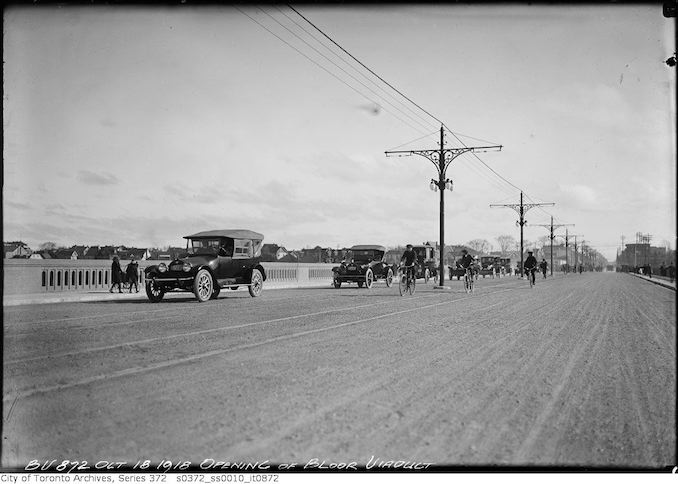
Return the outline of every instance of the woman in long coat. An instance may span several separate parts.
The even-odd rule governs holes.
[[[131,262],[127,265],[126,270],[127,281],[129,285],[129,292],[132,293],[132,286],[134,285],[137,293],[139,292],[138,285],[138,269],[139,267],[133,255],[130,256]]]
[[[120,293],[122,293],[122,276],[123,272],[121,268],[118,256],[114,256],[111,268],[111,280],[112,286],[111,284],[110,292],[114,292],[116,284]]]

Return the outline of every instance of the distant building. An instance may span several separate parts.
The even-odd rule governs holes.
[[[28,246],[28,245],[21,241],[15,241],[13,242],[8,242],[4,243],[4,258],[30,258],[32,251]]]
[[[283,247],[276,244],[263,244],[261,252],[262,260],[272,262],[279,261],[288,255],[289,251]]]

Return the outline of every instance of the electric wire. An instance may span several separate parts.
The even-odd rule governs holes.
[[[492,143],[492,142],[453,131],[438,118],[415,102],[359,60],[330,37],[296,9],[288,4],[289,8],[338,48],[365,69],[386,85],[424,113],[442,125],[464,148],[468,147],[457,135],[483,142]],[[320,64],[236,6],[233,7],[304,57],[318,66],[360,95],[379,106],[396,118],[416,131],[422,132],[421,130],[385,108],[379,103],[354,87]],[[416,120],[385,99],[323,54],[264,10],[259,9],[317,53],[327,60],[333,65],[381,99],[419,125],[424,126],[420,121]],[[487,164],[474,151],[467,151],[472,155],[489,171],[505,183],[522,192],[528,199],[532,200],[525,191],[507,179]],[[332,51],[323,43],[283,12],[278,9],[283,15],[307,33],[315,40],[339,57],[344,63],[351,65],[345,60]],[[392,150],[433,135],[430,133],[392,149]],[[537,207],[548,215],[554,216],[538,205]],[[467,165],[476,168],[472,163]],[[480,170],[474,170],[478,175]],[[483,178],[491,180],[488,176]],[[496,183],[495,186],[502,186]],[[351,66],[357,72],[356,68]]]
[[[361,96],[376,104],[378,103],[343,80],[334,73],[327,69],[281,37],[261,23],[233,4],[234,8],[257,24],[272,35],[310,61],[347,86]],[[384,108],[390,114],[419,133],[424,133],[421,129],[412,125],[395,114]]]
[[[442,121],[430,113],[412,100],[392,85],[363,63],[356,58],[345,49],[337,43],[303,15],[289,4],[287,6],[303,19],[345,53],[355,61],[384,83],[411,103],[442,125],[445,125]]]
[[[277,19],[258,6],[257,8],[290,33],[319,55],[325,59],[338,69],[365,88],[380,99],[388,104],[405,116],[425,129],[430,129],[430,125],[426,125],[405,112],[365,84],[343,68],[337,64],[331,59],[307,42],[307,41],[291,30]],[[383,107],[380,103],[376,103],[381,107]]]
[[[391,92],[385,89],[362,71],[339,54],[293,18],[288,15],[278,7],[276,6],[277,10],[288,19],[307,34],[311,38],[323,46],[326,50],[339,59],[346,65],[386,95],[402,106],[405,109],[427,123],[426,118],[403,102]]]

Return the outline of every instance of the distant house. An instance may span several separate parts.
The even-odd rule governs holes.
[[[299,262],[306,263],[332,262],[332,249],[328,248],[324,248],[317,246],[311,249],[302,249],[299,258]]]
[[[283,247],[276,244],[264,244],[261,251],[262,261],[268,261],[270,262],[279,261],[288,255],[289,251]]]
[[[118,249],[113,246],[103,246],[98,248],[95,258],[98,259],[112,259],[114,255],[118,255]],[[88,253],[89,255],[89,250]]]
[[[180,257],[180,255],[186,253],[186,249],[177,247],[169,247],[165,250],[155,249],[148,249],[149,254],[148,259],[151,260],[174,260]]]
[[[133,255],[136,260],[145,260],[150,259],[151,253],[149,249],[141,248],[124,248],[122,247],[117,249],[117,254],[121,260],[125,260],[130,259]]]
[[[60,248],[52,252],[53,258],[58,259],[69,259],[73,260],[78,259],[77,251],[67,248]]]
[[[39,251],[31,253],[30,259],[37,259],[41,260],[48,259],[53,259],[52,251],[45,249]]]
[[[79,255],[79,258],[84,259],[95,259],[99,258],[97,256],[99,252],[100,248],[99,246],[89,246],[82,251],[82,255]]]
[[[10,242],[4,243],[4,258],[30,258],[32,251],[24,242],[20,241]]]

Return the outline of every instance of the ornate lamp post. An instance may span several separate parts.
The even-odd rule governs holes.
[[[432,191],[440,191],[440,211],[439,215],[440,221],[440,235],[439,287],[444,288],[444,195],[445,189],[452,190],[453,186],[452,180],[446,178],[446,170],[454,159],[465,152],[484,151],[497,148],[501,151],[502,145],[472,147],[452,148],[445,148],[444,135],[444,126],[440,127],[440,138],[439,149],[414,150],[388,151],[384,153],[388,156],[394,154],[404,154],[408,155],[415,154],[422,156],[426,158],[433,163],[438,173],[438,179],[431,179],[430,187]]]

